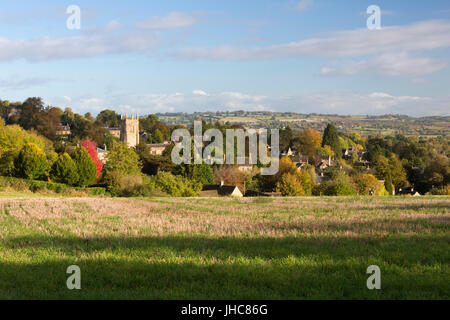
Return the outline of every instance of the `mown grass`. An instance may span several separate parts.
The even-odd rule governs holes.
[[[59,198],[22,198],[15,194],[13,198],[0,197],[0,299],[448,299],[450,295],[449,249],[450,197],[397,198],[327,198],[201,199],[159,198],[149,199]],[[66,288],[66,268],[71,265],[79,265],[82,273],[82,290],[72,292]],[[381,268],[382,290],[370,291],[366,286],[368,265],[377,265]]]

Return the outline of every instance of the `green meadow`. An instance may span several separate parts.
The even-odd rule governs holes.
[[[131,199],[30,197],[22,194],[7,194],[0,197],[0,299],[450,299],[450,197],[352,197],[282,198],[165,198]],[[66,269],[73,264],[81,268],[81,290],[68,290]],[[366,272],[369,265],[378,265],[381,271],[381,290],[368,290],[366,283],[369,276]]]

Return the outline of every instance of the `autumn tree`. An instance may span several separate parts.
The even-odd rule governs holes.
[[[302,153],[302,154],[307,156],[311,161],[317,154],[318,149],[321,145],[322,138],[320,133],[316,130],[312,129],[307,129],[300,132],[298,136],[299,143],[296,149]]]
[[[304,196],[305,194],[299,175],[298,175],[294,173],[286,173],[281,176],[281,179],[277,182],[276,190],[279,192],[284,196]]]
[[[82,146],[87,150],[91,158],[95,164],[97,169],[97,180],[100,179],[101,173],[102,173],[103,163],[99,160],[97,150],[96,143],[88,139],[81,141]]]

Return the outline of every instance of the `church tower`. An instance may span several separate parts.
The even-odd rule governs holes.
[[[130,119],[126,114],[125,117],[121,114],[120,134],[120,138],[122,142],[126,142],[129,147],[136,147],[139,143],[139,118],[138,114],[133,115],[133,112]]]

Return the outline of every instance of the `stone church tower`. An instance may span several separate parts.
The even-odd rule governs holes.
[[[139,143],[139,117],[136,113],[136,115],[131,114],[131,118],[128,118],[127,114],[125,117],[121,114],[120,134],[120,138],[122,142],[126,142],[129,147],[136,147]]]

